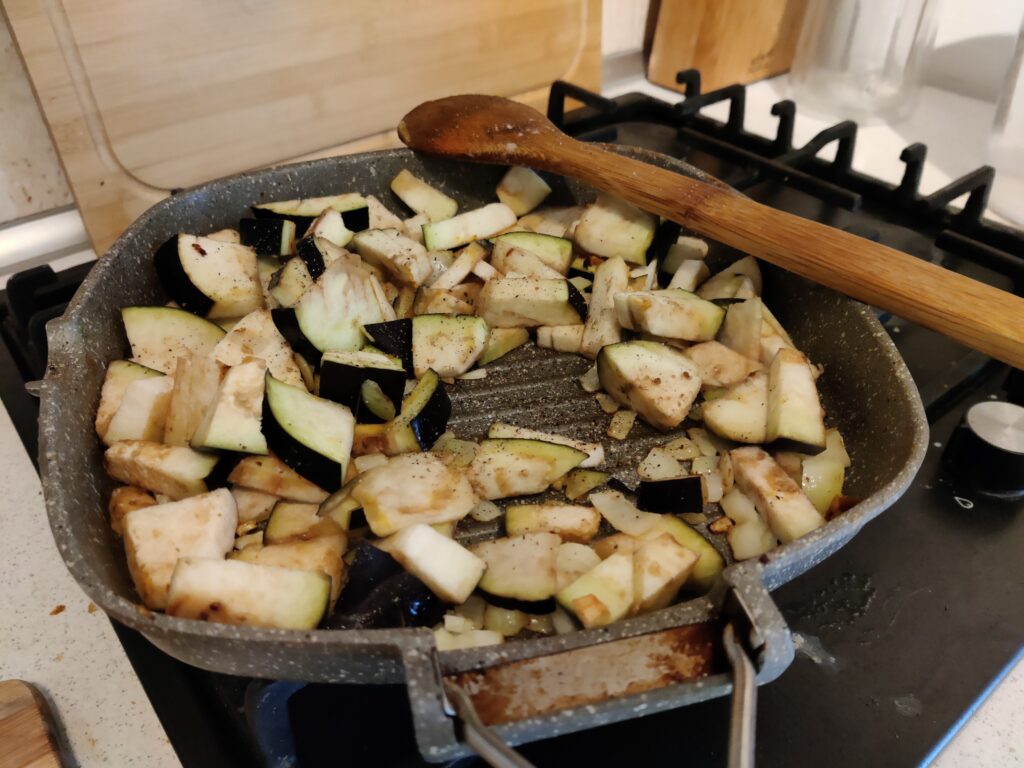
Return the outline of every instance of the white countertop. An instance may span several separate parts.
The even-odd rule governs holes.
[[[45,513],[39,480],[5,410],[0,409],[0,484],[6,496],[0,510],[0,578],[4,621],[0,623],[0,679],[17,678],[36,683],[53,702],[78,765],[84,766],[176,766],[180,764],[106,617],[100,611],[90,612],[90,603],[66,570],[52,539]],[[916,113],[902,126],[877,125],[860,129],[854,167],[895,183],[904,169],[898,158],[901,149],[915,139],[928,143],[930,151],[923,175],[922,191],[929,192],[984,162],[984,141],[993,106],[945,92],[928,89]],[[1024,758],[1024,669],[1024,661],[1016,665],[967,719],[965,724],[933,762],[936,766],[1021,765]],[[752,85],[747,92],[747,129],[767,135],[774,134],[775,120],[768,111],[772,103],[786,96],[784,77]],[[835,120],[798,114],[794,141],[799,145]],[[678,95],[637,78],[605,90],[609,96],[638,89],[676,100]],[[713,117],[724,118],[724,104],[706,110]],[[950,126],[948,115],[958,115],[957,126]]]
[[[0,408],[0,484],[4,497],[0,505],[0,604],[0,679],[21,679],[37,685],[53,704],[76,762],[85,768],[96,766],[171,768],[180,764],[105,614],[93,606],[66,569],[53,540],[45,512],[40,481],[5,409]]]

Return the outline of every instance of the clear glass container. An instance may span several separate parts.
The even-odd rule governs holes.
[[[996,178],[989,203],[989,209],[1024,228],[1024,24],[1022,24],[1017,43],[1015,55],[1004,83],[1004,87],[996,112],[989,148],[989,162],[996,170]]]
[[[920,91],[923,64],[935,38],[937,9],[942,0],[810,0],[790,72],[793,95],[799,107],[866,123],[883,121],[896,122],[909,114]]]

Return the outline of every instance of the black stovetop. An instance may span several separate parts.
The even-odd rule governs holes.
[[[933,441],[922,469],[904,497],[837,554],[774,593],[779,606],[806,649],[779,680],[759,690],[757,758],[762,766],[914,765],[932,755],[986,688],[1019,655],[1024,639],[1024,587],[1016,560],[1024,549],[1024,502],[995,502],[955,487],[941,454],[949,436],[970,404],[988,398],[1019,400],[1024,392],[1018,373],[923,328],[883,314],[882,319],[907,362],[927,407]],[[742,131],[744,95],[741,86],[701,95],[697,74],[685,72],[689,97],[676,107],[636,93],[609,100],[556,82],[548,115],[575,136],[647,147],[680,157],[735,186],[760,202],[860,234],[1017,293],[1024,287],[1024,234],[981,219],[992,172],[984,167],[925,198],[916,192],[925,148],[914,144],[901,155],[908,168],[902,184],[892,187],[850,169],[857,126],[840,122],[799,149],[791,146],[794,105],[782,101],[772,110],[779,118],[778,136],[767,140]],[[402,687],[304,686],[254,681],[199,671],[167,657],[133,631],[114,626],[185,768],[238,765],[420,765],[410,733]],[[576,762],[598,765],[724,765],[729,711],[727,700],[720,700],[522,747],[524,755],[541,767]],[[11,281],[0,305],[0,395],[30,453],[34,458],[36,404],[24,391],[24,382],[40,377],[45,363],[44,322],[59,314],[88,267],[53,275],[45,266]],[[700,115],[699,108],[725,99],[730,102],[730,118],[724,125]],[[565,115],[564,96],[576,97],[588,106]],[[834,162],[815,156],[832,141],[838,145]],[[962,213],[946,207],[965,192],[970,195]]]

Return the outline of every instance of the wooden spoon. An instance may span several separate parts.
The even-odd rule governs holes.
[[[1015,367],[1024,369],[1024,299],[898,251],[831,227],[762,205],[721,184],[706,183],[569,138],[536,110],[505,98],[466,94],[424,103],[405,116],[397,129],[401,140],[412,149],[422,152],[489,163],[526,166],[574,177],[713,239],[944,334]]]

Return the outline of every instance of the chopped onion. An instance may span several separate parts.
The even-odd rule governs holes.
[[[648,265],[644,289],[645,290],[651,290],[657,288],[657,283],[658,261],[654,260]]]
[[[628,535],[638,537],[642,536],[658,525],[661,519],[660,515],[641,511],[628,501],[623,494],[617,491],[603,491],[591,494],[590,500],[593,505],[609,523],[615,529]]]
[[[765,523],[759,517],[752,521],[736,524],[727,534],[727,539],[736,560],[743,560],[757,557],[774,548],[777,542],[775,537]]]
[[[695,474],[705,475],[718,470],[719,460],[717,456],[700,456],[692,460],[691,467],[691,471]]]
[[[631,430],[636,419],[636,413],[631,410],[619,410],[613,415],[607,431],[608,436],[618,440],[625,440]]]
[[[696,443],[687,437],[682,436],[671,441],[663,446],[676,460],[690,460],[702,455],[702,454]]]
[[[702,455],[707,456],[715,456],[718,452],[718,448],[712,440],[706,430],[699,428],[692,428],[687,430],[687,434],[690,438],[696,444]]]
[[[452,433],[446,433],[432,446],[432,452],[437,453],[443,461],[450,466],[465,467],[469,465],[474,458],[479,447],[475,442],[457,439]]]
[[[454,607],[450,612],[466,619],[472,623],[474,629],[482,629],[484,625],[484,616],[487,605],[483,598],[478,595],[472,595],[462,604]]]
[[[486,378],[488,372],[483,367],[469,371],[456,378],[460,380],[478,380]]]
[[[589,393],[594,393],[599,391],[601,387],[597,366],[594,365],[580,377],[580,382],[584,390]]]
[[[527,630],[543,635],[550,635],[555,634],[555,629],[552,615],[529,615],[529,622],[526,627]]]
[[[599,405],[604,412],[608,414],[612,414],[620,410],[620,404],[611,396],[603,392],[598,392],[595,396]]]
[[[759,516],[754,503],[738,489],[734,488],[720,499],[720,504],[724,513],[737,524],[759,520]]]
[[[517,634],[529,624],[529,617],[524,612],[513,609],[508,609],[488,604],[485,610],[484,623],[485,630],[496,632],[505,637],[510,637]]]
[[[717,470],[701,476],[705,502],[710,503],[717,503],[723,498],[723,486],[721,474]]]
[[[571,584],[578,578],[601,563],[601,559],[592,548],[584,544],[569,542],[565,542],[559,546],[556,562],[556,589],[560,591]]]
[[[657,481],[678,478],[685,474],[683,468],[677,460],[673,457],[669,451],[662,447],[654,447],[637,468],[638,475],[642,480]]]
[[[454,650],[500,644],[504,643],[504,637],[499,633],[487,630],[473,630],[457,635],[453,634],[446,629],[442,628],[434,630],[435,642],[439,651]]]
[[[368,471],[373,468],[387,463],[388,457],[383,454],[376,453],[359,456],[354,458],[354,464],[356,469],[360,474]]]
[[[577,628],[573,620],[566,611],[559,606],[551,616],[552,624],[556,634],[562,635],[575,632]]]
[[[472,270],[473,274],[480,278],[485,282],[493,278],[502,275],[491,265],[483,260],[475,264]]]
[[[454,634],[459,634],[478,629],[470,619],[453,613],[446,613],[444,617],[444,629]]]
[[[725,493],[730,492],[734,485],[734,471],[731,457],[729,452],[723,452],[720,458],[718,470],[722,477],[723,483],[723,489]]]
[[[486,500],[482,500],[473,507],[468,514],[474,520],[480,522],[488,522],[497,519],[503,515],[503,511],[498,505],[491,501]]]

